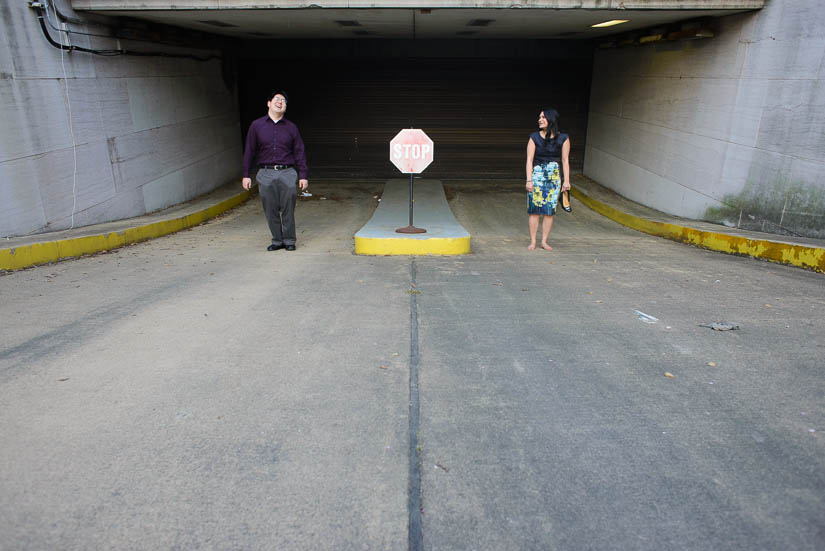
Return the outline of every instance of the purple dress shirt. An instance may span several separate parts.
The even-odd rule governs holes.
[[[276,124],[268,114],[252,122],[247,135],[243,160],[243,177],[250,177],[250,172],[253,167],[253,161],[258,165],[294,165],[298,173],[299,179],[308,179],[308,172],[304,144],[296,125],[283,117]]]

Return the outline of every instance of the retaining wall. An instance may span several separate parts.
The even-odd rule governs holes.
[[[0,236],[15,236],[69,228],[140,215],[191,199],[239,176],[241,151],[239,120],[235,89],[223,83],[221,59],[206,61],[166,57],[100,56],[79,52],[62,52],[48,43],[41,30],[35,11],[22,1],[0,3],[0,136]],[[86,48],[148,50],[202,57],[214,52],[72,34],[72,44]],[[69,24],[70,30],[105,35],[104,27]],[[56,2],[63,15],[75,16],[67,2]],[[54,40],[66,36],[50,28]],[[58,24],[52,11],[52,23]]]
[[[769,0],[761,11],[710,20],[715,38],[599,50],[595,56],[584,173],[627,198],[671,214],[775,233],[825,238],[825,25],[825,10],[819,0]]]

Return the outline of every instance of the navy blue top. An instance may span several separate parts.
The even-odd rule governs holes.
[[[533,162],[533,166],[553,161],[561,163],[562,147],[564,143],[568,138],[568,134],[560,132],[555,139],[551,138],[546,144],[539,131],[531,133],[530,137],[536,147]]]

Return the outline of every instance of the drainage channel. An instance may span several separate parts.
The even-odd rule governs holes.
[[[408,550],[413,551],[420,551],[423,547],[423,539],[421,513],[421,452],[418,440],[420,408],[418,378],[419,365],[417,309],[416,264],[413,258],[410,268],[410,355],[409,378],[409,435],[408,504],[409,526],[409,541]]]

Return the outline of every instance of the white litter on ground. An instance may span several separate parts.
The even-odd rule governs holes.
[[[638,315],[638,319],[646,323],[653,324],[659,321],[658,319],[654,317],[634,309],[634,313]]]

